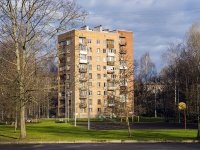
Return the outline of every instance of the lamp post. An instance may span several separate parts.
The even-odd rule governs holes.
[[[90,80],[89,75],[89,60],[87,64],[88,65],[87,69],[88,67],[88,130],[90,130],[90,110],[89,97],[89,78]]]
[[[65,85],[64,89],[65,87],[64,91],[65,89],[65,96],[64,94],[65,98],[65,123],[67,123],[67,118],[66,120],[67,116],[67,106],[66,108],[67,105],[66,100],[67,102],[66,95],[66,79],[65,82],[64,87]]]

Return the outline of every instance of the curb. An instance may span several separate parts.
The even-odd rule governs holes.
[[[73,143],[82,144],[95,144],[93,143],[100,144],[102,143],[107,144],[105,143],[113,144],[111,143],[118,144],[124,144],[122,143],[126,144],[133,143],[131,144],[138,143],[200,143],[200,140],[166,140],[160,141],[152,140],[146,141],[130,140],[85,140],[81,141],[44,141],[36,142],[38,141],[34,142],[0,142],[0,144],[4,145],[9,144],[75,144]]]

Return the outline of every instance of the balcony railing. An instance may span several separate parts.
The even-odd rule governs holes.
[[[88,64],[87,63],[87,59],[80,59],[80,63]]]
[[[88,90],[87,89],[86,87],[80,87],[79,90],[84,91]]]
[[[108,107],[114,107],[116,105],[114,103],[110,103],[109,102]]]
[[[79,97],[85,99],[87,98],[87,95],[85,94],[80,94]]]
[[[115,56],[115,53],[108,52],[107,55],[108,56]]]
[[[126,54],[127,52],[127,50],[121,49],[120,52],[120,54]]]
[[[109,86],[107,88],[108,91],[114,91],[116,88],[117,87]]]
[[[80,68],[79,71],[81,73],[86,73],[87,72],[87,68]]]
[[[123,70],[125,69],[125,71],[128,67],[125,65],[120,65],[120,69]]]
[[[88,78],[83,77],[79,78],[79,81],[84,82],[88,81],[87,80],[87,79]]]
[[[108,60],[107,65],[114,66],[115,64],[115,62],[113,61],[109,61]]]
[[[108,75],[109,74],[113,74],[114,72],[114,70],[107,70]]]
[[[118,44],[120,44],[120,46],[126,46],[127,44],[127,42],[126,41],[122,41]]]
[[[107,43],[107,48],[114,48],[114,44],[112,43],[108,44]]]
[[[86,108],[87,106],[87,104],[82,102],[82,103],[79,104],[79,107],[82,108]]]

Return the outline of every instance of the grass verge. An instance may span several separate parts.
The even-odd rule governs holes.
[[[94,130],[92,129],[88,131],[87,128],[82,127],[80,126],[74,127],[73,125],[65,123],[56,123],[53,121],[43,121],[43,122],[36,124],[27,124],[27,138],[24,140],[19,140],[20,132],[18,129],[16,133],[14,131],[14,127],[10,125],[1,125],[0,128],[0,141],[3,142],[28,142],[55,141],[59,141],[90,140],[138,140],[142,141],[151,140],[157,140],[161,141],[166,140],[196,140],[197,130],[187,129],[182,129],[162,130],[146,130],[148,129],[142,130],[132,130],[132,136],[130,139],[128,136],[128,131],[126,130]]]

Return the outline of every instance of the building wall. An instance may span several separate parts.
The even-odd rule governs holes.
[[[59,70],[58,72],[58,116],[64,116],[65,111],[63,105],[66,101],[67,105],[64,107],[68,108],[68,100],[70,100],[69,106],[70,110],[69,116],[74,118],[74,113],[76,108],[76,116],[79,118],[87,118],[88,112],[88,98],[93,101],[90,107],[91,110],[90,115],[92,117],[97,117],[100,115],[108,115],[112,114],[112,107],[110,107],[112,103],[108,102],[108,97],[112,92],[111,90],[115,89],[115,95],[120,95],[120,85],[115,83],[117,87],[110,87],[109,86],[109,91],[107,86],[111,84],[107,80],[115,75],[118,80],[120,77],[120,44],[119,37],[125,37],[127,43],[125,47],[127,47],[127,52],[125,57],[130,56],[130,63],[133,59],[132,32],[122,31],[118,31],[110,32],[102,31],[102,27],[97,27],[93,31],[86,29],[88,30],[74,30],[58,36],[58,47],[60,47],[61,41],[65,41],[70,40],[70,44],[65,46],[64,50],[66,51],[64,58],[67,60],[70,56],[70,61],[65,63],[64,65],[66,68],[63,76]],[[85,51],[80,51],[80,45],[86,46],[87,50],[86,59],[87,62],[80,63],[80,53],[86,53]],[[79,80],[84,73],[81,74],[80,69],[80,64],[85,64],[84,68],[88,68],[89,65],[92,65],[92,69],[87,69],[87,72],[85,72],[85,81]],[[86,94],[88,91],[92,91],[92,95],[88,96],[89,95],[81,96],[79,92],[84,90],[84,88],[80,86],[84,83],[85,85]],[[108,64],[107,59],[107,55],[115,57],[115,61]],[[59,67],[62,66],[60,59],[62,55],[60,55],[61,50],[62,49],[58,48],[58,53],[59,59],[58,63]],[[61,92],[64,86],[66,88],[63,90],[67,93],[66,99],[63,99]],[[115,54],[111,53],[108,54],[108,51],[112,51],[111,50],[112,45],[113,46],[112,50],[116,50]],[[80,38],[85,38],[85,43],[80,44]],[[112,70],[110,71],[114,66],[116,69],[113,74],[111,74]],[[88,62],[88,56],[93,58]],[[107,53],[103,53],[103,49],[106,49]],[[69,64],[71,67],[68,71],[67,67]],[[92,78],[88,78],[89,74],[92,74]],[[88,86],[89,81],[93,85]],[[107,44],[111,42],[114,41],[114,44]],[[62,79],[66,80],[64,85]],[[101,43],[96,43],[98,39]],[[100,78],[96,77],[99,73]],[[68,94],[71,90],[70,96]],[[106,92],[107,96],[103,94]],[[85,104],[87,105],[80,105]],[[109,42],[106,41],[109,40]]]

